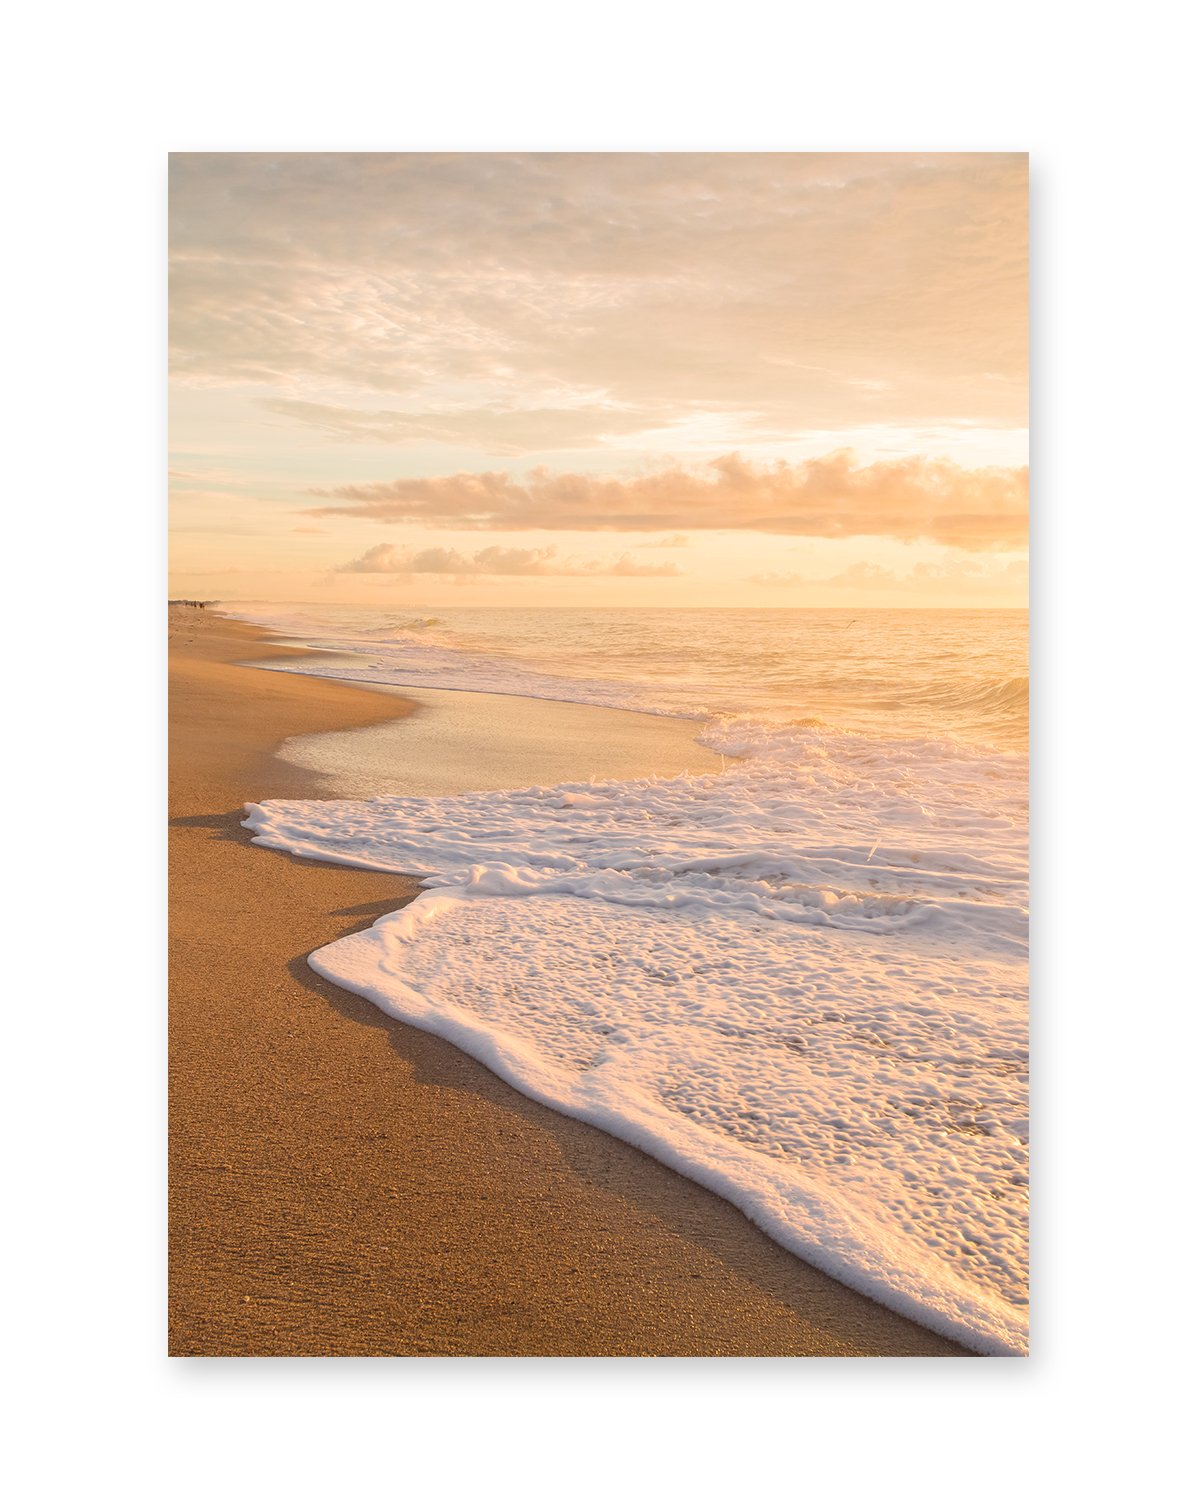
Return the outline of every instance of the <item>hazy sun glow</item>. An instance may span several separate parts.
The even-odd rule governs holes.
[[[1026,158],[1022,155],[183,155],[171,161],[171,594],[188,597],[352,602],[420,608],[451,604],[1016,606],[1026,603]]]

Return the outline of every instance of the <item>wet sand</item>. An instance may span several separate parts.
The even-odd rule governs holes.
[[[170,651],[170,1191],[169,1352],[175,1355],[964,1356],[967,1352],[843,1287],[774,1245],[729,1205],[626,1145],[523,1097],[449,1044],[403,1025],[312,973],[307,953],[364,926],[416,893],[410,880],[293,858],[254,846],[240,826],[243,802],[272,797],[329,795],[328,781],[272,753],[287,736],[386,723],[408,711],[397,695],[237,665],[271,655],[262,632],[204,611],[172,609]]]

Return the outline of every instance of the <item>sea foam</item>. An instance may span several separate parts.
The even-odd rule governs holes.
[[[778,1242],[870,1297],[984,1354],[1019,1354],[1026,1349],[1026,855],[1024,759],[948,741],[897,739],[727,717],[710,720],[703,739],[735,760],[724,774],[365,801],[271,801],[246,807],[256,842],[299,855],[420,877],[427,889],[413,903],[310,957],[317,972],[474,1055],[524,1093],[626,1140],[732,1201]]]

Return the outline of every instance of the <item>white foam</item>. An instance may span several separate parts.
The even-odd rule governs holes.
[[[1021,1353],[1026,1346],[1025,814],[1022,760],[954,745],[726,719],[704,731],[713,748],[752,757],[724,774],[365,802],[265,802],[246,809],[256,841],[300,855],[420,876],[429,889],[412,905],[311,956],[313,968],[396,1016],[452,1040],[531,1096],[618,1135],[729,1198],[784,1246],[889,1306],[984,1353]]]

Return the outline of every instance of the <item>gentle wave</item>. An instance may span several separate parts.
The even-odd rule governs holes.
[[[420,876],[429,890],[411,906],[312,956],[314,968],[397,1016],[455,1041],[531,1096],[616,1134],[728,1197],[774,1238],[848,1284],[982,1353],[1021,1353],[1025,1346],[1026,1140],[1024,790],[1009,757],[793,728],[720,775],[364,802],[269,802],[246,809],[256,841],[299,855]]]
[[[887,737],[953,738],[1023,753],[1028,729],[1028,684],[1024,666],[1024,616],[908,619],[913,612],[879,612],[878,617],[844,621],[836,612],[774,611],[683,611],[459,610],[428,618],[377,611],[246,606],[237,615],[296,635],[318,648],[360,654],[360,663],[273,663],[275,670],[309,671],[345,680],[492,693],[562,701],[702,720],[718,715],[751,715],[767,723],[811,721]]]

